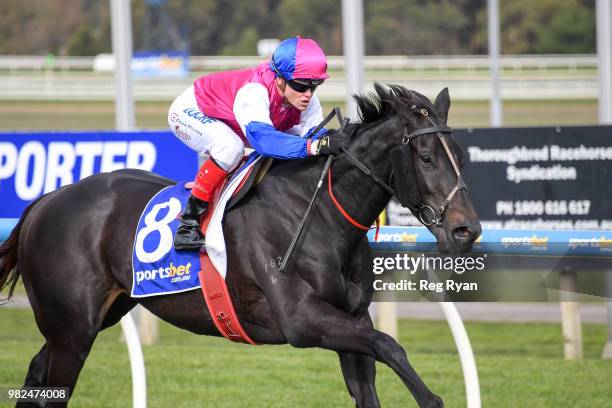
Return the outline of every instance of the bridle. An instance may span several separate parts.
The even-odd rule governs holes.
[[[422,201],[411,210],[419,214],[419,218],[422,223],[427,226],[431,225],[439,227],[450,202],[459,191],[468,191],[467,187],[463,179],[459,168],[443,134],[451,134],[452,130],[449,126],[436,124],[425,108],[419,109],[414,104],[411,109],[419,113],[432,125],[431,127],[419,129],[407,135],[407,129],[404,130],[404,136],[402,142],[403,145],[408,145],[414,139],[420,136],[427,135],[436,133],[441,143],[457,177],[457,182],[445,199],[437,208],[437,214],[434,207]],[[430,219],[426,216],[429,215]]]
[[[437,208],[427,203],[421,199],[419,203],[410,206],[411,211],[418,215],[420,221],[426,226],[433,226],[440,227],[449,204],[459,191],[467,191],[467,187],[462,177],[461,173],[447,142],[443,134],[452,133],[452,129],[445,125],[439,125],[429,116],[429,112],[424,108],[419,109],[414,105],[410,108],[413,112],[421,114],[431,125],[431,127],[418,129],[408,134],[408,129],[404,126],[404,136],[402,140],[402,148],[406,154],[411,154],[410,144],[412,140],[418,137],[431,134],[437,135],[450,161],[457,178],[457,183],[444,200]],[[380,186],[392,195],[397,196],[396,191],[387,183],[374,174],[371,170],[357,159],[345,148],[343,153],[358,169],[371,178]],[[390,182],[397,173],[394,170],[390,178]],[[344,124],[340,131],[344,131]],[[410,180],[411,183],[415,183],[415,180]],[[412,185],[415,190],[417,185]]]
[[[462,190],[467,191],[467,187],[463,181],[460,171],[444,138],[442,133],[451,133],[451,129],[446,126],[441,126],[437,124],[430,118],[426,109],[418,109],[413,105],[411,109],[416,110],[428,120],[432,127],[420,129],[408,134],[405,127],[401,150],[411,155],[410,141],[417,137],[430,134],[437,134],[452,164],[458,179],[457,184],[438,208],[438,215],[433,207],[420,199],[417,205],[408,207],[414,212],[418,214],[422,223],[427,226],[441,226],[444,214],[450,202],[457,192]],[[314,193],[304,214],[295,232],[288,248],[279,266],[279,271],[283,273],[290,257],[301,236],[304,226],[308,219],[325,177],[327,174],[329,192],[335,205],[345,218],[354,226],[363,230],[369,230],[368,226],[364,226],[352,219],[333,196],[332,186],[331,169],[332,162],[336,160],[341,156],[328,156]],[[345,146],[342,150],[342,155],[355,165],[358,169],[371,178],[380,186],[392,195],[397,196],[395,190],[387,183],[381,179],[366,166],[349,152]],[[344,132],[349,140],[353,132],[345,133],[349,123],[348,119],[343,119],[339,108],[336,107],[310,134],[315,135],[336,115],[342,125],[338,132]],[[430,221],[425,215],[428,210],[432,216]],[[412,182],[412,186],[417,192],[416,182]],[[391,183],[394,173],[392,172],[389,182]]]

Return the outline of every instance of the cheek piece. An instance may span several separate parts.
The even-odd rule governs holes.
[[[393,177],[393,185],[396,197],[403,206],[409,208],[415,208],[423,201],[417,186],[415,172],[412,157],[412,146],[408,143],[398,147],[394,148],[389,151],[392,164],[396,177]]]

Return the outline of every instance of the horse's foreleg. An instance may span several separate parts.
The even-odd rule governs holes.
[[[360,354],[338,352],[341,367],[345,383],[352,398],[357,408],[379,408],[380,406],[375,387],[375,361],[372,357]]]
[[[342,352],[338,352],[341,367],[345,383],[352,398],[357,408],[378,408],[380,405],[375,386],[376,371],[374,358],[366,355]],[[373,327],[369,314],[366,310],[359,318],[365,325],[371,328]]]
[[[313,297],[301,304],[296,316],[291,320],[299,323],[289,327],[283,327],[283,332],[290,335],[287,338],[292,345],[299,347],[320,347],[344,353],[362,354],[373,358],[387,365],[395,371],[410,391],[420,407],[425,408],[443,407],[442,400],[430,391],[409,363],[405,351],[393,338],[379,331],[325,302]]]

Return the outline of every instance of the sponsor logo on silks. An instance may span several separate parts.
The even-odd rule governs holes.
[[[211,123],[216,121],[216,119],[208,117],[197,109],[193,108],[187,108],[182,111],[190,117],[201,122],[203,124]]]
[[[533,236],[511,237],[502,237],[501,240],[502,245],[506,248],[513,246],[520,246],[528,244],[530,245],[532,249],[547,249],[549,238],[550,237],[531,235]]]
[[[175,129],[177,125],[176,124],[180,125],[186,128],[193,129],[193,127],[186,122],[182,120],[181,119],[180,115],[177,113],[173,112],[170,116],[170,122],[174,124],[175,124]]]
[[[153,281],[158,278],[167,280],[171,283],[186,281],[190,279],[191,270],[192,264],[189,262],[186,264],[175,266],[171,262],[169,267],[163,267],[156,269],[150,270],[136,271],[136,281],[139,286],[142,281]]]
[[[570,249],[585,248],[585,247],[598,248],[603,251],[612,251],[612,239],[608,239],[604,236],[598,237],[600,238],[595,237],[585,238],[571,238],[568,240]]]
[[[175,125],[174,128],[174,133],[175,133],[177,137],[181,138],[183,140],[190,140],[191,138],[189,134],[185,131],[183,131],[179,125]]]

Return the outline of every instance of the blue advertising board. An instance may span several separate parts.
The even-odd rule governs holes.
[[[476,254],[494,254],[540,256],[568,256],[612,258],[612,231],[543,230],[535,230],[483,229],[482,234],[475,243],[472,252]],[[377,240],[374,239],[375,231],[371,229],[368,234],[372,249],[384,251],[425,252],[437,252],[437,239],[424,227],[382,226]]]
[[[123,168],[133,168],[151,171],[174,180],[191,180],[197,169],[198,159],[197,154],[185,146],[170,131],[148,131],[126,132],[104,131],[89,131],[85,132],[0,133],[0,219],[17,219],[29,202],[46,193],[65,185],[73,183],[95,173],[108,172]]]
[[[175,51],[143,51],[143,52],[134,52],[132,62],[132,73],[137,77],[184,77],[188,75],[189,71],[189,54],[185,52]]]

